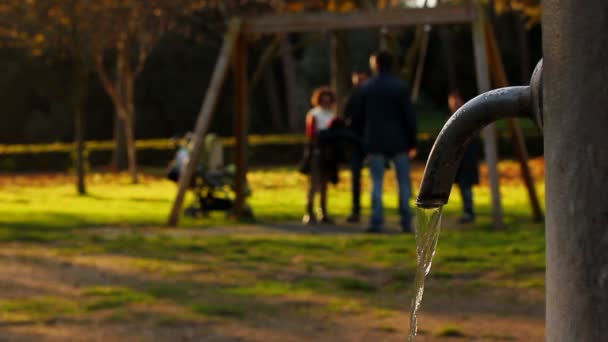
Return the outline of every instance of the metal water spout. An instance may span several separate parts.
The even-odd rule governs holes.
[[[473,98],[456,111],[444,126],[436,139],[428,159],[416,203],[421,208],[433,208],[445,205],[448,201],[458,168],[467,146],[476,134],[485,126],[499,119],[512,118],[529,118],[535,121],[542,131],[542,59],[536,67],[529,86],[518,86],[502,88],[490,91]]]
[[[508,115],[534,117],[543,132],[545,164],[546,210],[546,342],[592,342],[608,340],[608,92],[608,45],[606,41],[608,34],[608,0],[588,0],[582,5],[580,0],[542,0],[543,82],[541,93],[541,74],[539,66],[528,90],[516,89],[489,97],[484,105],[483,95],[469,104],[447,124],[435,145],[428,162],[418,202],[422,206],[432,207],[447,202],[455,169],[470,135],[489,121]],[[504,109],[490,103],[504,101]],[[442,181],[439,187],[432,183],[437,180]]]

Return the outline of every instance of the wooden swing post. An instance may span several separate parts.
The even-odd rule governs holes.
[[[235,45],[241,33],[241,19],[235,18],[230,21],[223,45],[218,58],[213,74],[198,116],[194,132],[193,144],[189,160],[183,171],[179,179],[178,190],[167,223],[168,226],[176,226],[179,220],[185,195],[191,183],[194,172],[199,162],[204,143],[204,139],[213,116],[218,98],[226,76]]]
[[[485,160],[488,168],[489,173],[492,204],[492,215],[495,229],[504,229],[503,213],[499,182],[499,175],[497,166],[498,162],[497,142],[495,124],[491,123],[482,130]],[[480,94],[491,90],[491,84],[489,72],[485,34],[485,16],[480,5],[477,5],[477,17],[472,23],[474,53],[475,57],[475,63],[478,91]]]
[[[529,165],[529,155],[525,143],[525,139],[521,128],[517,119],[509,118],[507,122],[511,135],[512,142],[519,163],[523,181],[527,189],[529,199],[533,215],[534,221],[542,221],[544,216],[536,189],[534,184],[534,180]],[[509,86],[504,66],[497,43],[491,24],[487,21],[485,24],[486,44],[488,51],[488,59],[495,88],[505,87]]]

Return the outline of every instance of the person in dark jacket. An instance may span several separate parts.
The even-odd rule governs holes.
[[[351,215],[347,218],[347,222],[352,223],[358,223],[360,220],[360,215],[361,207],[360,203],[361,185],[361,173],[365,157],[365,153],[361,143],[363,139],[363,126],[360,118],[361,114],[360,88],[368,78],[367,74],[363,72],[353,72],[352,79],[353,88],[345,104],[344,111],[344,116],[347,126],[352,133],[355,140],[352,145],[351,154],[351,188],[352,200]]]
[[[411,232],[411,224],[412,218],[409,206],[409,198],[411,197],[410,162],[416,155],[416,120],[414,111],[411,103],[409,90],[405,83],[392,73],[392,56],[385,52],[375,53],[370,58],[370,66],[375,75],[361,87],[361,104],[364,138],[364,145],[369,156],[369,165],[373,183],[372,198],[372,216],[368,232],[381,232],[384,221],[382,195],[386,160],[392,160],[395,167],[399,186],[399,211],[401,218],[401,227],[404,232]]]
[[[463,205],[463,214],[459,221],[461,223],[469,223],[475,221],[475,215],[473,201],[473,185],[479,184],[479,156],[481,145],[478,137],[475,137],[470,143],[465,151],[455,178],[455,182],[458,186],[461,194]],[[453,90],[448,97],[448,102],[450,110],[453,115],[464,103],[461,95],[458,90]]]

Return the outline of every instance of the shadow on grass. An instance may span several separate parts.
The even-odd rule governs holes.
[[[120,199],[123,201],[128,202],[159,203],[168,204],[168,205],[172,203],[172,200],[169,198],[160,198],[138,197],[131,197],[127,196]],[[89,194],[82,195],[73,195],[74,198],[84,198],[96,200],[101,201],[106,201],[111,202],[116,201],[116,197],[110,196],[106,196],[95,194]]]
[[[100,243],[100,252],[181,263],[191,263],[211,268],[204,272],[220,271],[224,269],[236,270],[252,275],[257,282],[227,287],[229,294],[246,294],[254,296],[281,295],[304,292],[364,301],[373,306],[379,296],[392,295],[411,289],[415,259],[413,237],[400,235],[364,236],[275,237],[271,236],[221,236],[188,238],[178,238],[165,236],[145,237],[132,234]],[[461,287],[468,283],[477,286],[486,273],[497,274],[506,279],[529,282],[528,278],[544,271],[544,245],[541,231],[533,229],[529,231],[511,231],[488,233],[481,231],[447,232],[441,242],[431,278],[440,282],[439,288],[448,287],[453,283]],[[402,304],[389,301],[378,306],[395,310],[403,308]],[[191,275],[195,275],[201,270],[193,270]],[[498,286],[501,280],[493,279]]]
[[[159,279],[145,274],[131,275],[80,263],[66,267],[64,262],[50,258],[37,258],[29,257],[28,263],[43,264],[47,270],[53,271],[53,278],[61,280],[64,286],[77,286],[83,290],[67,297],[62,292],[46,297],[33,297],[8,301],[0,299],[0,314],[9,318],[7,325],[37,324],[51,321],[60,322],[78,318],[79,325],[88,323],[87,315],[104,312],[101,323],[113,324],[117,319],[122,324],[143,324],[164,325],[169,323],[174,326],[186,325],[190,327],[203,324],[208,328],[209,319],[236,320],[242,325],[254,328],[265,327],[278,317],[287,322],[292,322],[285,326],[272,325],[272,331],[288,334],[296,323],[306,321],[309,326],[323,326],[327,324],[327,318],[317,313],[324,311],[325,306],[321,303],[306,303],[307,310],[301,310],[302,302],[284,300],[278,301],[270,296],[232,294],[226,291],[226,285],[222,283],[193,281],[181,278],[167,279]],[[177,306],[180,310],[156,313],[154,306],[167,304]],[[230,337],[231,331],[219,330],[214,333],[219,336]],[[145,311],[138,310],[136,305],[145,305]],[[95,328],[104,327],[96,320]],[[204,333],[213,332],[212,328]]]
[[[76,315],[81,318],[101,312],[126,324],[137,324],[142,321],[148,324],[203,325],[210,319],[237,321],[242,325],[253,328],[264,327],[280,333],[292,333],[299,321],[311,326],[328,327],[328,317],[384,311],[405,315],[408,307],[415,257],[413,235],[388,235],[372,236],[349,234],[321,235],[314,234],[288,235],[275,234],[269,235],[206,236],[198,235],[140,234],[129,231],[116,235],[93,232],[89,235],[77,229],[63,229],[54,237],[62,243],[56,250],[63,258],[39,257],[23,260],[29,263],[39,263],[56,273],[53,278],[62,280],[66,284],[82,288],[76,300],[59,297],[72,303],[53,313],[53,306],[42,300],[41,316],[35,316],[36,306],[11,302],[13,312],[51,320],[66,315]],[[470,305],[457,289],[466,281],[480,279],[484,272],[502,270],[509,276],[520,273],[538,272],[543,256],[542,229],[516,229],[492,233],[476,228],[466,231],[447,231],[440,240],[439,250],[431,276],[424,310],[431,313],[452,314],[471,313],[495,314],[501,312],[504,298],[488,298],[488,305]],[[64,266],[71,255],[118,260],[126,266],[122,271],[80,262]],[[536,317],[543,315],[529,309],[535,305],[518,307],[514,302],[508,313]],[[149,308],[167,303],[180,308],[180,312],[158,313]],[[449,305],[433,305],[434,297],[451,296]],[[20,238],[16,228],[11,228],[12,238]],[[173,269],[175,265],[189,266],[177,271]],[[272,324],[279,318],[285,324]],[[138,311],[137,305],[142,305],[147,309]],[[224,330],[217,334],[230,334]],[[154,266],[142,268],[144,264]]]
[[[6,216],[0,219],[0,241],[5,242],[19,242],[46,243],[55,241],[72,240],[77,233],[77,228],[91,223],[78,216],[66,214],[46,214],[33,214],[35,220],[30,217],[27,221],[13,220],[7,219]]]
[[[8,242],[13,241],[23,242],[44,243],[74,239],[76,235],[87,229],[107,226],[126,227],[148,226],[159,223],[151,220],[141,219],[137,225],[126,225],[118,220],[114,223],[102,222],[93,218],[89,218],[85,215],[80,215],[61,213],[31,213],[31,215],[18,218],[14,218],[9,215],[3,215],[0,211],[0,241]]]

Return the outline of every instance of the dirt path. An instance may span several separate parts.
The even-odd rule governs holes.
[[[190,289],[179,284],[187,273],[198,296],[216,301],[217,289],[223,285],[214,270],[180,261],[170,265],[138,264],[134,257],[106,252],[71,252],[60,245],[38,245],[22,243],[5,243],[0,245],[0,341],[312,341],[406,341],[408,326],[408,299],[389,295],[378,297],[380,309],[341,303],[338,309],[331,309],[331,300],[317,294],[276,296],[262,299],[246,298],[236,304],[246,310],[194,316],[188,303],[155,292],[155,300],[138,299],[137,295],[121,295],[127,298],[126,303],[109,302],[107,310],[91,310],[95,298],[88,294],[92,288],[116,287],[142,290],[153,286],[183,286],[176,289]],[[431,291],[427,292],[421,316],[420,341],[544,341],[543,302],[539,296],[501,291],[482,291],[465,296],[444,294],[439,296]],[[143,228],[137,232],[150,235],[160,234],[184,238],[193,235],[235,234],[270,234],[277,233],[328,234],[328,229],[305,229],[295,225],[265,225],[210,229],[202,231]],[[112,238],[124,233],[124,229],[100,228],[85,232]],[[350,233],[361,229],[333,227],[331,234]],[[161,266],[169,268],[175,279],[159,270]],[[39,302],[27,302],[33,298]]]

